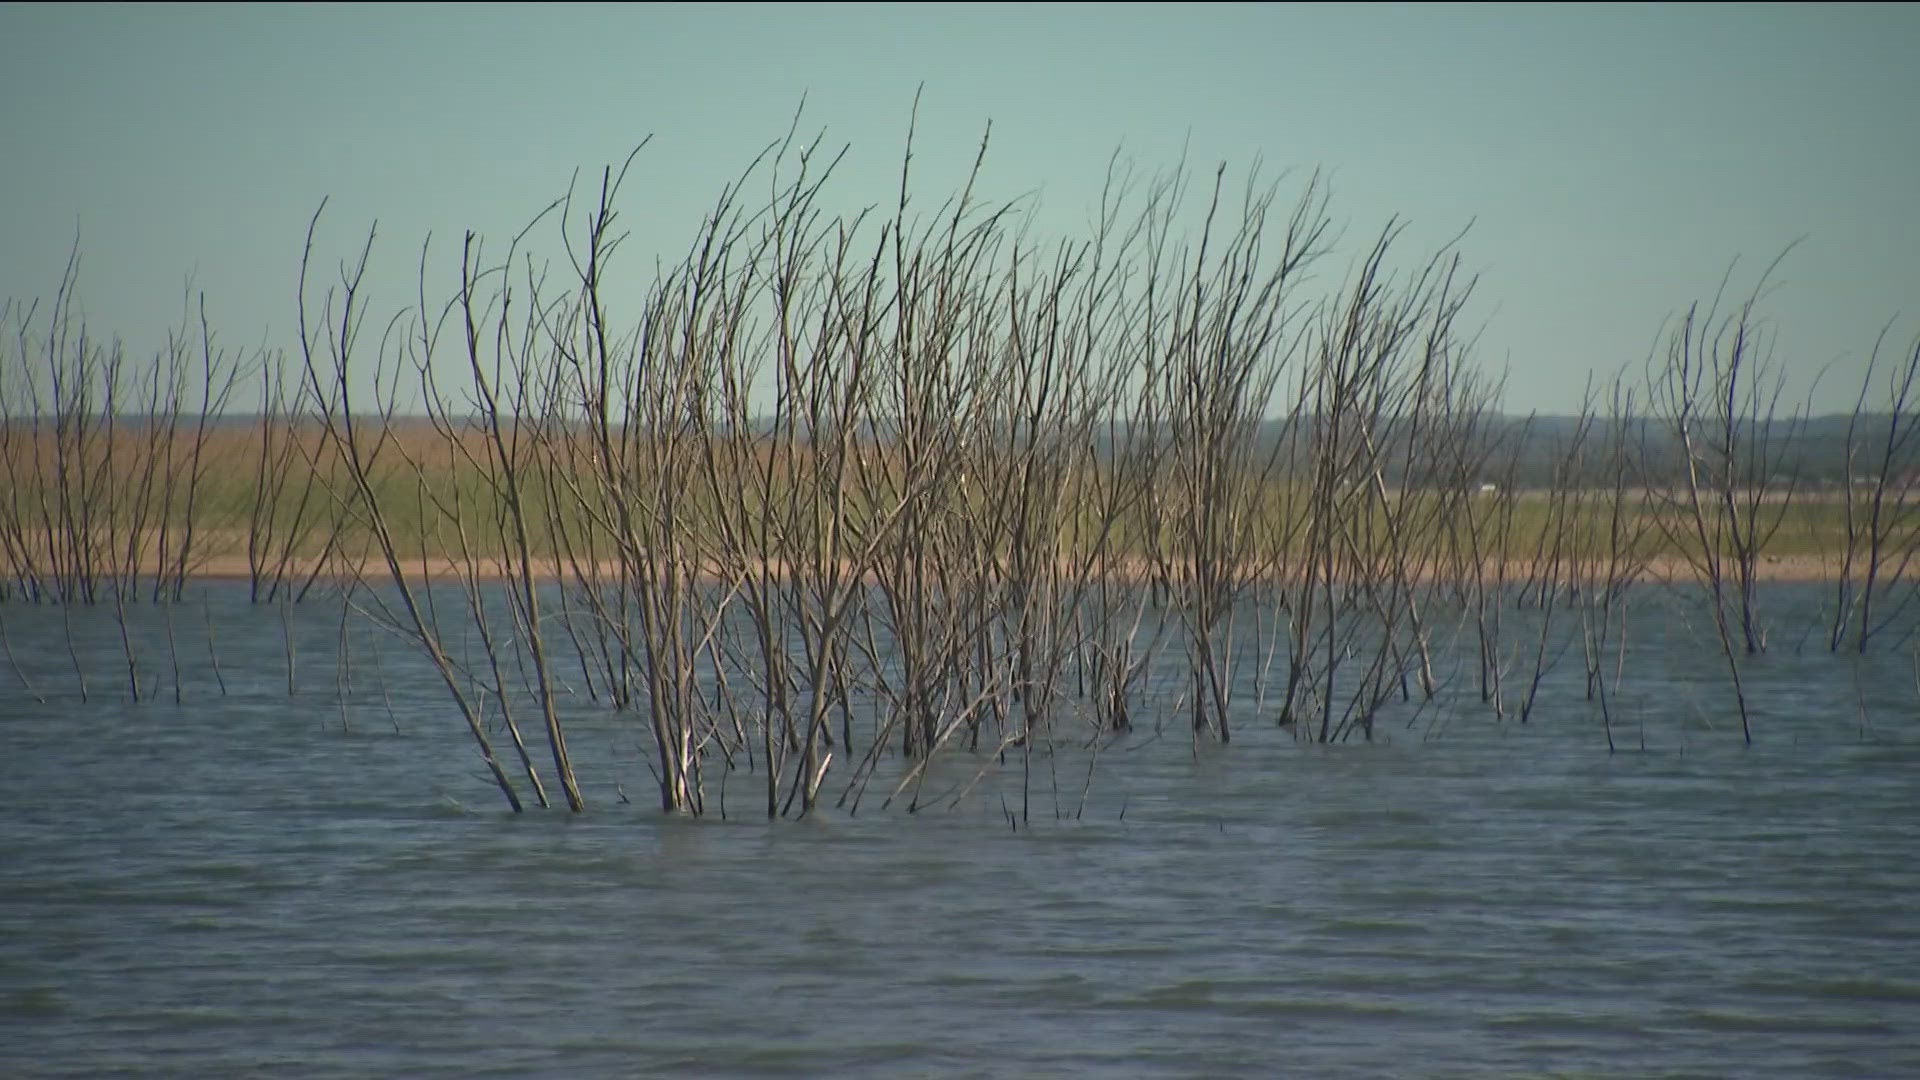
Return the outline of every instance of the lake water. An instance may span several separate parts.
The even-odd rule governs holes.
[[[488,783],[444,694],[404,646],[367,637],[352,660],[353,698],[338,701],[337,606],[292,609],[295,673],[290,694],[280,611],[247,607],[241,587],[216,586],[173,612],[184,684],[175,704],[159,608],[133,612],[151,700],[129,701],[111,612],[1,606],[15,663],[0,672],[0,772],[10,804],[0,823],[0,1072],[13,1076],[1539,1076],[1920,1076],[1920,700],[1911,644],[1848,660],[1787,632],[1749,668],[1756,744],[1743,746],[1717,653],[1689,630],[1684,601],[1647,609],[1615,706],[1617,753],[1610,755],[1572,656],[1552,671],[1528,725],[1470,708],[1383,722],[1375,745],[1305,746],[1250,713],[1230,746],[1192,745],[1177,717],[1155,738],[1149,713],[1096,756],[1072,747],[1030,772],[999,770],[957,806],[758,820],[752,777],[730,779],[725,819],[659,815],[633,720],[574,709],[572,738],[591,812],[510,814]],[[1783,587],[1769,595],[1785,626],[1817,620],[1817,594]],[[210,624],[225,694],[207,662]]]

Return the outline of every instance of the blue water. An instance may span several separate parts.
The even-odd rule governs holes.
[[[507,813],[440,689],[405,646],[356,625],[348,665],[338,663],[338,606],[292,608],[294,675],[290,694],[281,615],[219,585],[173,614],[183,685],[176,704],[159,609],[135,612],[146,700],[130,701],[111,612],[1,607],[15,660],[0,675],[0,772],[10,804],[0,824],[0,1072],[14,1076],[1714,1076],[1920,1076],[1920,707],[1911,654],[1889,649],[1852,661],[1784,636],[1749,668],[1756,743],[1743,745],[1716,653],[1672,616],[1647,617],[1615,702],[1616,753],[1610,754],[1572,656],[1552,671],[1530,724],[1497,719],[1474,701],[1383,716],[1375,745],[1302,746],[1249,709],[1230,746],[1193,744],[1165,698],[1143,701],[1134,732],[1091,751],[1082,739],[1006,762],[954,753],[928,785],[954,795],[916,813],[880,808],[879,781],[861,810],[766,823],[754,776],[710,777],[708,818],[665,818],[654,807],[639,723],[579,700],[567,703],[589,813]]]

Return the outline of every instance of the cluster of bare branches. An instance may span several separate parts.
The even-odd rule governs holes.
[[[135,699],[148,692],[127,622],[128,604],[180,600],[205,555],[205,531],[223,523],[227,490],[212,477],[221,448],[217,427],[241,374],[263,360],[260,351],[248,354],[217,346],[203,297],[191,295],[180,326],[169,331],[165,345],[143,363],[130,359],[123,342],[95,335],[78,307],[79,257],[76,245],[48,307],[10,302],[4,307],[5,341],[0,344],[0,565],[0,600],[110,607],[119,626],[127,686]],[[168,648],[178,695],[180,659],[169,616]],[[75,662],[83,696],[87,681]]]
[[[1139,177],[1115,163],[1087,236],[1036,242],[1024,207],[978,194],[988,139],[950,199],[916,203],[911,135],[891,207],[835,214],[825,193],[844,152],[791,131],[724,188],[685,252],[638,292],[619,286],[619,193],[641,150],[551,205],[501,249],[465,235],[450,289],[434,284],[445,256],[422,244],[414,294],[388,311],[367,284],[375,231],[331,274],[315,263],[322,212],[308,225],[294,362],[219,350],[204,317],[138,371],[73,316],[71,266],[48,318],[8,309],[24,378],[0,381],[0,466],[8,471],[0,534],[8,597],[65,604],[180,599],[213,533],[243,549],[252,599],[287,609],[324,581],[350,611],[410,643],[430,662],[510,806],[588,805],[568,743],[569,721],[591,706],[628,718],[665,811],[724,814],[727,776],[749,774],[765,815],[958,802],[998,768],[1016,780],[1020,816],[1042,782],[1059,795],[1056,746],[1088,747],[1179,718],[1183,738],[1227,743],[1245,723],[1277,724],[1307,742],[1372,739],[1388,710],[1438,731],[1445,700],[1476,699],[1492,717],[1530,720],[1547,674],[1574,656],[1612,748],[1632,596],[1657,571],[1701,586],[1748,739],[1743,663],[1769,641],[1756,586],[1803,498],[1789,449],[1795,427],[1752,295],[1687,310],[1639,391],[1621,379],[1589,396],[1540,482],[1521,475],[1535,429],[1500,417],[1501,384],[1478,371],[1459,239],[1403,261],[1404,224],[1393,221],[1341,272],[1322,178]],[[1830,643],[1863,651],[1912,605],[1920,526],[1912,400],[1919,346],[1886,377],[1888,417],[1856,407]],[[208,462],[243,370],[260,378],[242,477],[209,506]]]
[[[0,382],[0,469],[4,469],[6,501],[0,512],[0,548],[7,570],[0,587],[8,597],[82,604],[179,597],[201,554],[196,533],[206,519],[203,504],[211,463],[212,426],[225,408],[246,360],[215,344],[202,298],[147,364],[131,360],[121,340],[100,340],[77,310],[78,251],[70,259],[48,311],[11,302],[7,306],[6,376]]]
[[[1895,626],[1920,594],[1920,578],[1914,574],[1914,558],[1920,554],[1920,438],[1916,438],[1915,423],[1920,417],[1914,397],[1920,375],[1920,336],[1890,366],[1881,366],[1888,332],[1883,329],[1874,346],[1847,429],[1844,510],[1844,548],[1835,578],[1836,597],[1829,641],[1835,652],[1847,646],[1864,654],[1871,640]],[[1877,380],[1884,377],[1883,396],[1874,403],[1887,411],[1876,415],[1867,410]]]
[[[1019,207],[977,199],[978,164],[952,199],[923,213],[912,201],[910,149],[891,213],[832,217],[819,200],[838,157],[789,135],[724,192],[682,262],[659,277],[624,330],[608,314],[607,267],[620,244],[615,203],[629,163],[549,209],[565,236],[570,285],[556,296],[519,239],[494,263],[469,236],[453,301],[429,305],[424,254],[419,302],[371,361],[373,386],[416,377],[449,462],[436,467],[393,436],[393,392],[363,407],[352,396],[366,250],[325,295],[305,352],[310,399],[352,484],[337,500],[375,542],[388,573],[355,595],[435,660],[507,798],[546,800],[515,712],[537,707],[560,785],[580,805],[565,749],[562,697],[585,696],[640,716],[663,809],[702,813],[710,768],[754,770],[768,815],[810,812],[840,775],[835,803],[856,808],[878,775],[911,808],[969,788],[978,777],[928,791],[936,760],[953,749],[992,762],[1018,760],[1024,792],[1038,751],[1132,729],[1144,695],[1170,692],[1194,739],[1228,741],[1242,713],[1326,742],[1369,736],[1384,701],[1439,693],[1432,655],[1448,609],[1481,636],[1483,697],[1499,702],[1498,588],[1516,562],[1512,494],[1481,498],[1501,443],[1486,434],[1499,389],[1476,378],[1457,324],[1473,289],[1451,244],[1404,272],[1389,261],[1402,226],[1390,224],[1332,297],[1307,296],[1308,275],[1330,250],[1326,188],[1311,176],[1283,208],[1280,184],[1215,172],[1194,232],[1181,231],[1192,195],[1185,174],[1140,183],[1116,165],[1090,238],[1035,246],[1020,227]],[[463,584],[463,620],[477,626],[486,661],[468,665],[444,645],[426,565],[405,558],[390,493],[411,489],[420,531]],[[1558,539],[1533,588],[1549,597],[1570,581]],[[506,732],[525,777],[516,784],[496,761],[489,730]],[[1287,654],[1275,711],[1266,711],[1267,657]],[[1177,689],[1148,685],[1169,657],[1185,670]],[[563,639],[576,662],[560,665],[549,645]],[[457,367],[464,399],[440,386]]]

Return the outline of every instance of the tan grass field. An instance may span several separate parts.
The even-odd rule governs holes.
[[[177,575],[195,579],[249,579],[261,575],[383,580],[390,576],[340,465],[313,423],[217,423],[200,432],[188,421],[169,426],[119,421],[78,431],[16,420],[0,424],[0,570],[20,580],[86,565],[101,576]],[[364,436],[382,449],[372,487],[410,578],[506,577],[512,546],[503,532],[499,487],[484,436],[476,427],[450,433],[424,420],[406,420]],[[1484,537],[1477,560],[1447,546],[1455,524],[1428,522],[1435,535],[1402,538],[1405,573],[1419,581],[1471,576],[1490,581],[1524,581],[1548,570],[1559,580],[1593,580],[1609,557],[1599,515],[1610,492],[1576,492],[1580,510],[1554,524],[1549,493],[1525,491],[1497,496],[1510,501],[1505,514],[1491,513],[1483,496],[1456,506],[1505,531]],[[611,579],[621,572],[605,529],[590,524],[605,509],[569,504],[569,483],[589,499],[599,496],[592,448],[564,439],[543,451],[571,471],[567,478],[532,493],[529,565],[535,577]],[[1754,569],[1765,581],[1834,581],[1845,568],[1844,494],[1802,493],[1787,507],[1769,492],[1761,500],[1784,515]],[[753,570],[786,579],[809,560],[792,538],[775,538],[771,551],[731,544],[712,529],[714,506],[697,505],[687,565],[716,581]],[[1636,488],[1626,493],[1639,532],[1638,547],[1622,560],[1641,580],[1682,581],[1696,576],[1685,530],[1653,527],[1648,506],[1677,500]],[[1138,545],[1138,522],[1127,522],[1096,560],[1102,575],[1125,582],[1180,575],[1177,553],[1153,560]],[[1285,536],[1305,506],[1298,492],[1280,486],[1259,495],[1260,529]],[[1246,565],[1241,578],[1297,579],[1300,569],[1282,544]],[[945,513],[962,512],[1000,497],[980,484],[948,501]],[[775,483],[818,483],[798,460],[784,463]],[[1058,526],[1062,551],[1073,551],[1072,507],[1062,507]],[[1561,529],[1561,558],[1538,562],[1555,528]],[[628,495],[645,512],[646,495],[638,484]],[[764,461],[764,448],[749,445],[750,461]],[[745,500],[753,484],[737,482]]]

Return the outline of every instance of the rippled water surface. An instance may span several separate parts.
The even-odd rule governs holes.
[[[1920,706],[1910,654],[1837,661],[1813,640],[1755,660],[1756,745],[1742,746],[1712,651],[1651,645],[1630,662],[1611,756],[1574,670],[1556,668],[1531,723],[1410,715],[1375,745],[1311,748],[1250,717],[1230,747],[1193,747],[1176,720],[1104,747],[997,773],[956,808],[879,808],[773,823],[757,819],[753,777],[730,778],[726,819],[666,819],[652,809],[637,727],[582,711],[573,730],[591,812],[509,814],[485,781],[456,717],[404,647],[368,643],[353,661],[350,706],[337,702],[336,611],[296,611],[293,693],[277,616],[221,592],[202,610],[176,612],[184,691],[173,701],[170,657],[147,639],[149,701],[129,702],[111,618],[75,611],[72,654],[58,609],[5,608],[16,671],[0,672],[0,768],[9,805],[0,825],[0,1071],[10,1075],[1413,1076],[1920,1076]],[[211,622],[227,693],[218,690],[203,622]]]

